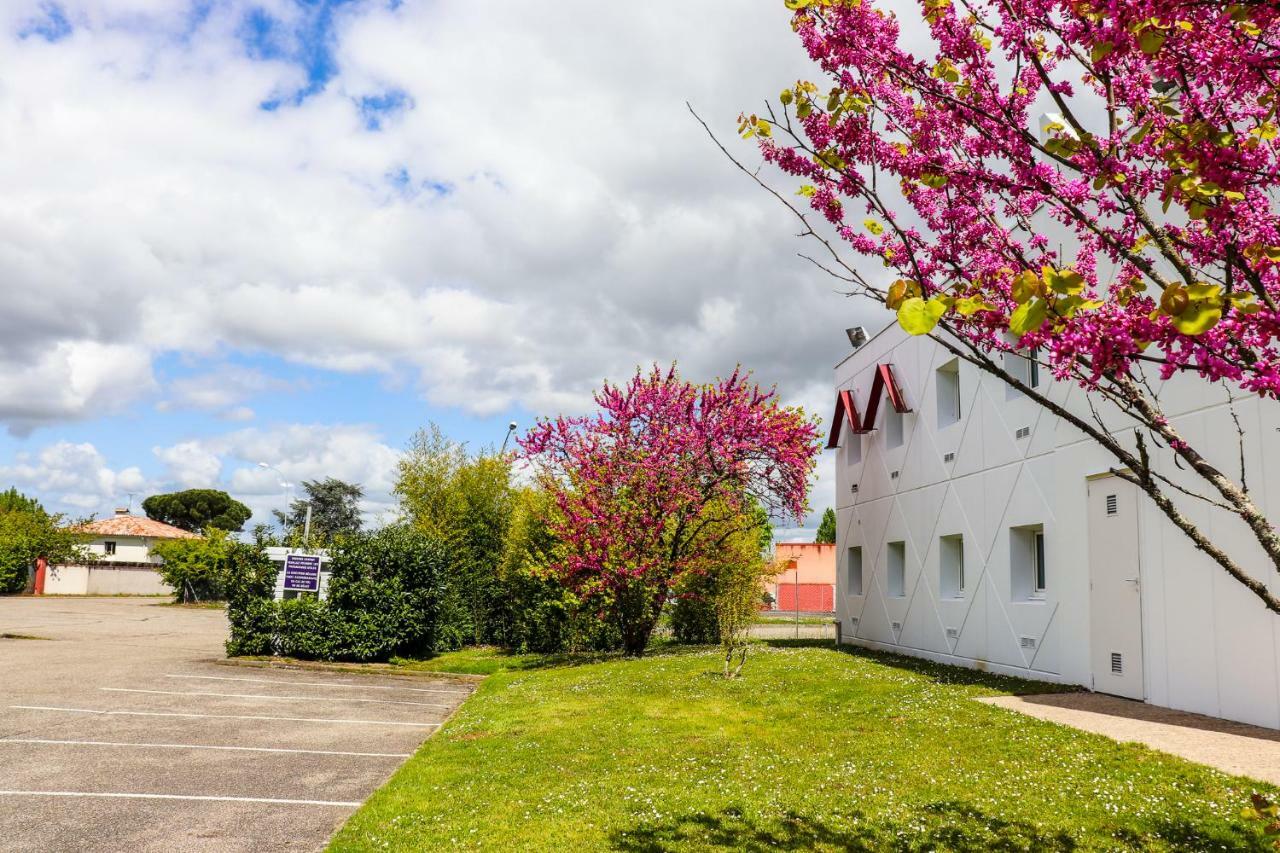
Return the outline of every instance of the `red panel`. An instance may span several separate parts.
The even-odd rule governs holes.
[[[834,612],[834,600],[832,584],[805,583],[797,584],[779,583],[778,588],[778,602],[776,608],[781,611],[796,610],[797,591],[799,596],[799,610],[803,612]]]

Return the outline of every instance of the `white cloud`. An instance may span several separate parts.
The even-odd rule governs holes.
[[[429,401],[487,415],[517,403],[543,414],[583,405],[600,378],[625,376],[638,362],[680,360],[690,376],[716,376],[740,362],[784,386],[827,379],[845,327],[860,318],[823,275],[795,257],[794,223],[722,159],[684,109],[689,98],[748,161],[751,147],[734,141],[734,118],[809,70],[781,6],[694,4],[677,12],[660,4],[485,4],[358,4],[337,15],[336,76],[302,104],[264,113],[257,104],[302,83],[299,68],[283,61],[252,61],[236,35],[248,5],[215,4],[203,20],[176,14],[166,2],[82,0],[62,4],[75,29],[64,41],[10,40],[0,56],[0,120],[16,132],[0,135],[0,274],[9,297],[0,333],[0,417],[14,430],[92,415],[154,391],[148,362],[161,350],[208,355],[222,348],[255,350],[338,371],[412,372]],[[239,418],[253,389],[224,371],[168,388],[167,406],[209,408]],[[369,133],[355,101],[399,89],[413,106]],[[9,34],[41,10],[32,0],[9,9]],[[280,18],[303,15],[295,3],[272,2],[266,8]],[[593,38],[580,37],[583,19],[592,20]]]
[[[103,515],[133,492],[137,497],[147,492],[150,484],[137,466],[116,470],[108,466],[104,457],[92,443],[75,444],[63,441],[45,447],[38,454],[20,453],[12,465],[0,467],[0,478],[13,483],[20,489],[39,496],[50,510],[66,509],[76,513]]]

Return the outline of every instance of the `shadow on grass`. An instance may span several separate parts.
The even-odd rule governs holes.
[[[677,817],[662,823],[643,823],[611,835],[610,848],[625,853],[658,853],[671,850],[716,848],[746,851],[803,850],[892,851],[944,850],[977,853],[981,851],[1075,851],[1078,843],[1065,832],[1040,829],[1030,824],[991,816],[968,804],[944,802],[927,805],[916,812],[917,819],[907,823],[871,820],[856,811],[846,815],[845,826],[837,828],[816,817],[789,812],[777,819],[763,820],[746,815],[732,806],[715,814],[696,813]]]
[[[772,639],[763,641],[765,645],[778,648],[824,648],[923,676],[934,683],[964,686],[980,686],[1015,694],[1039,694],[1077,692],[1083,689],[1076,686],[1037,681],[987,672],[972,668],[934,662],[926,659],[847,644],[837,645],[834,641],[811,639]]]

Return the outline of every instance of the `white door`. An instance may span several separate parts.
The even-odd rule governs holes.
[[[1136,487],[1113,475],[1090,480],[1088,487],[1088,527],[1090,576],[1091,656],[1094,690],[1140,700],[1145,698],[1143,673],[1141,591],[1137,510],[1139,493]]]

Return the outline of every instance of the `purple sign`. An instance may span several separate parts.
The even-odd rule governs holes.
[[[321,560],[320,556],[300,554],[288,554],[285,558],[284,574],[284,590],[318,592],[320,575]]]

